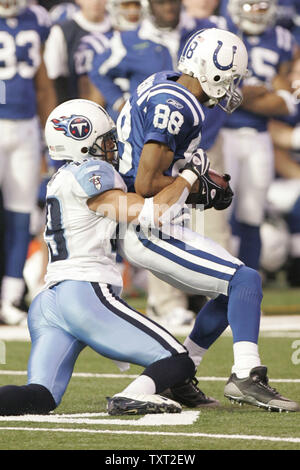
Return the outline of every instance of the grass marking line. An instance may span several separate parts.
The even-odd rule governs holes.
[[[263,436],[252,435],[226,434],[193,433],[181,432],[138,431],[112,430],[94,430],[82,428],[78,429],[66,428],[41,428],[19,427],[0,427],[0,431],[7,431],[11,430],[15,431],[46,432],[79,433],[102,434],[129,435],[137,434],[138,435],[161,436],[179,437],[198,438],[221,439],[251,440],[277,442],[300,443],[300,438],[285,437]]]
[[[172,426],[183,425],[192,425],[198,418],[200,414],[200,411],[184,411],[179,414],[172,414],[164,413],[157,415],[146,415],[134,420],[112,418],[106,413],[95,413],[91,416],[98,417],[108,417],[108,419],[94,419],[80,414],[74,415],[61,415],[57,414],[49,415],[36,415],[14,416],[8,416],[0,417],[0,423],[7,422],[45,423],[62,424],[108,425],[145,426],[159,426],[168,425]]]
[[[138,375],[132,374],[117,374],[83,373],[79,372],[77,373],[73,373],[71,377],[84,378],[112,378],[119,379],[126,378],[134,379],[138,377]],[[227,381],[229,377],[202,376],[197,376],[198,381]],[[8,375],[25,376],[27,375],[27,371],[0,370],[0,375]],[[270,382],[285,383],[300,383],[300,379],[285,379],[281,378],[277,379],[270,378],[269,380]]]

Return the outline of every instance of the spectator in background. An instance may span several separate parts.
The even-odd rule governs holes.
[[[30,217],[36,203],[40,178],[42,139],[40,125],[44,126],[49,112],[56,106],[54,89],[47,75],[46,68],[42,57],[44,44],[49,34],[51,22],[48,13],[43,7],[36,5],[27,7],[19,2],[10,5],[0,2],[0,20],[2,61],[0,71],[0,79],[5,83],[6,93],[6,103],[0,106],[0,123],[1,131],[0,154],[0,177],[4,211],[3,215],[5,228],[4,239],[5,261],[4,274],[1,285],[1,322],[7,324],[19,324],[26,318],[26,314],[19,308],[25,286],[23,276],[23,270],[28,250]]]

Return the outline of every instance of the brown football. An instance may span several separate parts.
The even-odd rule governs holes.
[[[208,174],[211,180],[219,186],[225,189],[227,188],[229,183],[228,182],[229,180],[223,175],[220,174],[216,171],[212,169],[208,169]]]

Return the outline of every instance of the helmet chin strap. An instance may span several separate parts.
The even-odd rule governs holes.
[[[208,100],[202,103],[207,107],[210,108],[214,107],[218,104],[219,100],[215,98],[208,98]]]

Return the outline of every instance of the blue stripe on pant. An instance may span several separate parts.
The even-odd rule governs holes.
[[[34,299],[29,311],[28,323],[32,341],[32,346],[28,368],[28,382],[43,385],[52,393],[57,404],[59,404],[71,377],[76,359],[86,344],[100,354],[115,360],[134,363],[145,367],[161,359],[169,357],[174,354],[186,352],[185,348],[174,338],[162,328],[139,313],[130,308],[113,293],[109,286],[81,281],[65,281],[49,289],[43,291]]]

